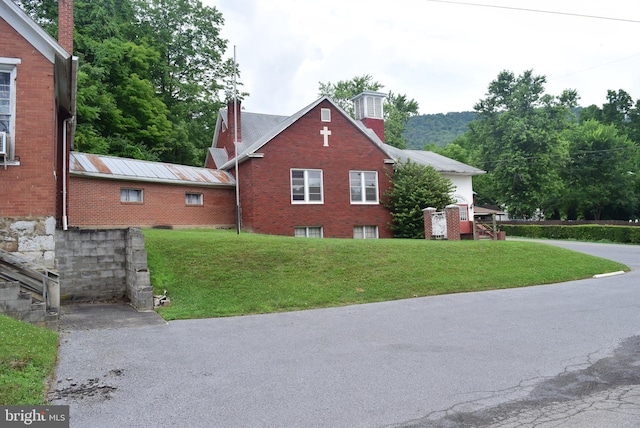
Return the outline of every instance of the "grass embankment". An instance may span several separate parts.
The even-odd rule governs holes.
[[[45,404],[46,385],[44,380],[51,377],[55,369],[58,347],[58,332],[39,327],[4,316],[0,314],[0,405],[19,405],[28,404],[32,405]]]
[[[247,233],[239,235],[232,231],[208,230],[144,230],[152,283],[157,294],[167,289],[172,304],[158,311],[166,320],[241,315],[346,305],[442,294],[527,286],[585,278],[600,273],[629,269],[622,264],[538,243],[502,241],[460,241],[312,239],[259,235]]]

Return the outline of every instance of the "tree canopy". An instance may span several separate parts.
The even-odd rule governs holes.
[[[474,177],[474,189],[477,193],[477,203],[497,205],[506,210],[512,218],[532,219],[537,218],[578,219],[632,219],[640,217],[639,207],[640,185],[638,174],[640,163],[640,103],[623,90],[609,90],[606,103],[601,107],[593,105],[577,110],[578,93],[574,90],[566,90],[558,96],[545,94],[546,77],[535,75],[530,69],[518,76],[508,71],[501,72],[489,85],[487,95],[475,105],[476,117],[469,125],[469,131],[443,148],[430,144],[426,148],[485,170],[487,175]]]
[[[572,107],[576,105],[578,97],[576,91],[566,91],[556,97],[544,93],[545,76],[535,76],[530,69],[519,76],[507,71],[500,73],[497,79],[490,83],[487,96],[476,104],[477,119],[470,124],[470,130],[467,135],[467,143],[475,148],[478,166],[488,172],[487,176],[482,178],[484,196],[507,208],[510,214],[518,218],[529,218],[546,209],[545,204],[552,198],[560,195],[559,165],[563,162],[564,148],[561,133],[568,125]]]
[[[224,22],[222,15],[215,7],[206,6],[199,0],[74,0],[74,55],[78,56],[80,65],[78,78],[76,150],[80,151],[201,166],[213,134],[217,111],[223,106],[225,90],[233,79],[233,60],[225,57],[228,42],[220,37],[220,30]],[[17,2],[55,38],[57,31],[57,0],[21,0]]]

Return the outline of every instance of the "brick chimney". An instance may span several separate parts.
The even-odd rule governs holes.
[[[73,29],[74,25],[73,12],[73,0],[58,0],[58,43],[69,53],[73,53]]]
[[[363,91],[363,92],[350,99],[354,104],[355,119],[360,121],[368,128],[374,131],[383,143],[385,141],[384,136],[383,101],[387,94],[373,91]]]
[[[234,112],[234,101],[228,101],[227,108],[228,127],[226,133],[227,131],[227,151],[232,158],[235,154],[234,140],[235,138],[235,125],[237,122],[237,142],[242,142],[241,129],[241,101],[239,100],[236,101],[237,112]]]

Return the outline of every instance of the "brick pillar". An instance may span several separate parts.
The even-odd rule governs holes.
[[[461,240],[460,225],[460,215],[459,211],[460,207],[457,205],[449,205],[445,208],[445,212],[447,227],[447,240]]]
[[[436,208],[430,207],[423,210],[424,228],[425,239],[432,239],[433,232],[432,221],[432,215],[435,211],[436,213]]]

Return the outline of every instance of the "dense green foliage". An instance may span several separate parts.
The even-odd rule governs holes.
[[[415,163],[410,161],[406,163],[397,163],[394,167],[394,173],[392,179],[393,186],[385,194],[386,200],[385,204],[391,211],[392,222],[391,227],[396,237],[405,238],[424,239],[424,229],[423,210],[431,206],[441,211],[447,205],[454,203],[452,198],[453,184],[449,179],[442,176],[432,167]]]
[[[228,43],[219,35],[224,19],[215,7],[204,6],[200,0],[74,0],[74,53],[79,59],[77,106],[77,129],[74,149],[79,151],[202,166],[206,149],[210,144],[214,129],[217,111],[223,104],[224,93],[233,76],[233,61],[223,58]],[[17,2],[55,37],[57,33],[57,1],[22,0]]]
[[[476,112],[450,112],[445,114],[425,114],[412,116],[408,121],[403,135],[407,144],[407,148],[420,150],[427,146],[432,146],[444,147],[464,134],[468,131],[468,126],[476,117]]]
[[[477,193],[476,203],[496,205],[507,211],[512,218],[588,219],[634,219],[640,217],[640,139],[640,100],[633,104],[631,96],[622,90],[608,92],[608,101],[601,108],[596,105],[581,109],[575,108],[579,97],[576,91],[567,90],[557,97],[544,93],[545,76],[535,76],[531,70],[519,76],[504,70],[489,86],[486,97],[475,104],[476,118],[469,125],[469,131],[443,148],[431,144],[426,148],[485,170],[488,174],[474,178],[474,189]]]
[[[329,239],[309,239],[251,234],[217,230],[144,230],[152,284],[157,291],[167,290],[172,305],[158,310],[165,319],[201,318],[286,311],[383,301],[441,294],[527,286],[589,277],[598,273],[628,269],[622,264],[538,243],[510,241],[438,241],[391,239],[381,240]]]
[[[385,128],[384,135],[386,143],[392,146],[403,149],[407,147],[404,136],[406,125],[412,116],[417,115],[419,106],[417,102],[413,99],[409,100],[406,95],[389,92],[384,103],[383,111],[385,123]],[[351,116],[355,117],[353,105],[350,99],[366,90],[373,91],[379,91],[385,86],[380,83],[372,80],[372,76],[368,75],[363,75],[344,81],[339,81],[335,84],[330,82],[324,83],[320,82],[319,89],[319,95],[329,97],[345,111]]]
[[[530,218],[546,208],[545,203],[560,194],[558,161],[565,155],[561,134],[566,127],[571,113],[570,109],[575,106],[577,96],[575,92],[567,91],[559,97],[553,97],[544,93],[545,76],[534,76],[530,70],[517,77],[511,72],[502,72],[490,85],[487,97],[476,104],[477,120],[470,124],[468,136],[470,143],[478,148],[478,157],[481,162],[480,167],[488,171],[483,190],[500,205],[508,207],[510,213],[517,218]]]
[[[0,315],[0,377],[0,405],[20,405],[29,404],[34,405],[45,404],[46,380],[53,375],[57,358],[58,344],[58,334],[54,331],[39,327],[4,316]]]
[[[500,226],[502,230],[506,231],[508,236],[515,236],[531,238],[562,239],[570,239],[582,241],[599,241],[634,244],[640,244],[640,227],[634,226],[589,225],[514,225],[509,224]]]

